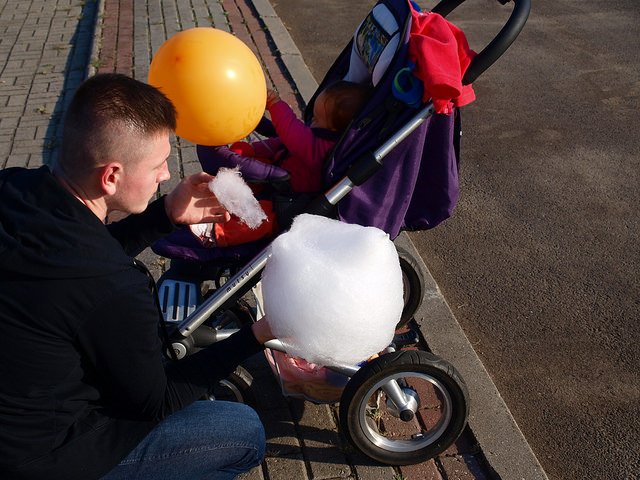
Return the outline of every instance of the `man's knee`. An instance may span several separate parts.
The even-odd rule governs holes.
[[[256,411],[246,405],[238,403],[229,403],[228,408],[229,410],[228,415],[234,431],[229,440],[233,445],[235,452],[238,457],[234,463],[232,469],[237,469],[238,473],[242,471],[246,471],[260,464],[263,460],[265,454],[266,442],[265,430],[261,421]]]
[[[255,451],[255,457],[258,464],[263,460],[266,444],[264,427],[256,411],[250,407],[244,404],[232,402],[213,401],[209,412],[216,421],[217,431],[211,433],[220,439],[221,435],[231,445],[247,448],[247,452]],[[220,425],[220,419],[226,419],[225,426]],[[251,462],[248,452],[247,454],[247,461]],[[224,432],[217,429],[224,429]]]
[[[243,432],[245,439],[250,439],[255,445],[261,459],[264,455],[266,440],[264,427],[256,411],[252,408],[244,404],[234,403],[239,409],[238,418],[243,424],[240,428]]]

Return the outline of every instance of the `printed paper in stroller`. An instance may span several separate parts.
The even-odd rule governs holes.
[[[262,277],[265,312],[275,335],[284,343],[287,353],[319,365],[356,364],[387,347],[392,339],[403,308],[403,293],[402,274],[396,249],[386,233],[374,227],[365,227],[307,214],[297,216],[289,231],[279,236],[271,245],[272,253]]]

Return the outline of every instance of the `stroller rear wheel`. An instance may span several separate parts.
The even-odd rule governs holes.
[[[410,321],[421,304],[424,291],[424,279],[420,269],[414,256],[401,247],[396,247],[398,254],[402,273],[404,306],[400,320],[396,326],[396,330],[402,328]]]
[[[251,388],[253,381],[252,375],[242,366],[238,366],[228,377],[219,381],[215,388],[206,395],[206,399],[211,400],[217,400],[243,403],[255,408],[256,406],[256,400]]]
[[[340,421],[341,429],[355,447],[370,458],[389,465],[407,465],[422,462],[434,457],[450,446],[462,432],[467,422],[469,403],[466,386],[453,366],[433,354],[422,351],[399,351],[380,356],[364,366],[353,376],[345,388],[340,401]],[[394,389],[404,394],[405,404],[400,410],[391,398]]]

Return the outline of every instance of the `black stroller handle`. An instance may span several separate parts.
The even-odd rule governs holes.
[[[472,83],[498,59],[510,46],[515,40],[523,28],[530,12],[531,4],[531,0],[496,0],[504,5],[510,1],[514,2],[514,8],[508,20],[505,25],[496,36],[472,61],[464,75],[462,81],[463,85],[467,85]],[[444,17],[466,0],[443,0],[431,10],[432,12],[440,14]]]

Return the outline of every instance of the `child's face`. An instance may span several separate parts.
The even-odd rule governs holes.
[[[323,91],[317,96],[314,104],[313,115],[311,123],[311,127],[318,128],[323,128],[327,129],[332,130],[329,120],[329,105],[330,101],[325,92]]]

